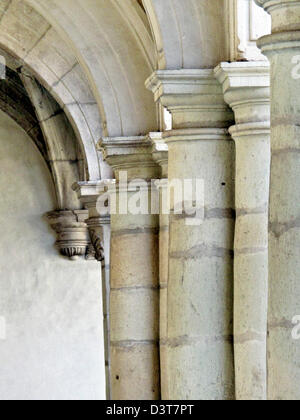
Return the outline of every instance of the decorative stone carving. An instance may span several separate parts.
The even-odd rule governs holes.
[[[85,222],[88,216],[88,211],[84,210],[76,210],[74,211],[57,211],[48,213],[47,217],[53,230],[57,233],[57,240],[56,245],[62,255],[71,259],[72,260],[76,260],[80,257],[86,255],[87,249],[90,242],[87,225]]]
[[[91,241],[94,248],[95,255],[96,261],[103,262],[105,258],[103,232],[104,226],[110,225],[110,216],[105,214],[99,214],[97,207],[97,201],[101,195],[107,191],[107,186],[110,180],[103,180],[105,181],[86,182],[82,182],[74,184],[73,189],[77,194],[85,208],[87,209],[88,213],[88,217],[86,221],[88,228],[90,236]]]
[[[89,227],[89,230],[91,241],[93,245],[95,253],[95,257],[97,261],[101,262],[104,261],[104,248],[101,236],[100,235],[98,231],[94,228]],[[99,225],[99,222],[96,223]]]

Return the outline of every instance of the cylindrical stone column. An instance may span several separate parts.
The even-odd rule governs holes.
[[[233,298],[233,249],[234,215],[234,145],[226,130],[220,129],[179,130],[164,134],[169,148],[169,182],[175,179],[179,180],[194,179],[204,180],[205,219],[199,226],[187,224],[185,217],[170,213],[170,223],[168,301],[168,345],[169,393],[171,399],[226,400],[234,398],[234,388],[232,312]]]
[[[168,383],[168,357],[167,352],[168,348],[167,341],[167,321],[168,299],[168,282],[169,250],[169,215],[165,206],[168,190],[168,148],[162,137],[162,133],[150,133],[150,137],[153,143],[153,159],[158,163],[161,168],[161,174],[159,184],[160,213],[159,220],[159,273],[160,295],[160,315],[159,319],[160,353],[160,366],[161,388],[161,396],[162,400],[169,400]]]
[[[265,400],[267,393],[267,374],[266,357],[268,290],[268,208],[269,186],[270,156],[270,135],[269,122],[265,123],[245,124],[237,125],[230,130],[236,145],[236,216],[234,272],[234,331],[236,396],[237,400]]]
[[[132,214],[134,205],[138,206],[145,202],[150,203],[150,179],[156,179],[159,173],[159,168],[152,159],[152,145],[148,138],[131,138],[103,139],[102,145],[105,149],[105,159],[114,169],[117,181],[116,188],[116,210],[111,209],[111,282],[110,313],[111,331],[110,335],[112,400],[154,400],[160,398],[159,373],[159,268],[158,264],[159,228],[158,216],[150,214],[150,206],[147,213],[143,209],[140,213]],[[129,185],[121,180],[124,175],[131,181]]]
[[[152,89],[156,99],[169,109],[173,117],[173,131],[163,133],[169,149],[169,182],[184,187],[185,180],[204,182],[204,220],[193,218],[184,212],[180,214],[171,207],[169,241],[168,304],[167,332],[168,336],[168,386],[170,399],[223,400],[234,399],[233,334],[233,251],[234,217],[234,144],[226,129],[232,120],[232,115],[224,102],[222,89],[211,70],[184,70],[180,71],[158,71],[147,82],[148,87]]]
[[[226,102],[234,109],[236,124],[229,130],[236,144],[236,169],[235,198],[236,210],[234,276],[234,348],[236,395],[237,400],[265,400],[267,395],[267,372],[266,357],[268,290],[268,211],[270,167],[270,113],[269,64],[265,62],[243,63],[222,63],[214,71],[222,84]]]
[[[300,1],[272,0],[260,0],[256,2],[260,4],[272,15],[272,34],[261,39],[258,43],[265,55],[269,58],[271,66],[271,166],[269,233],[269,303],[268,326],[268,396],[270,400],[300,400],[300,342],[293,339],[292,331],[294,327],[292,321],[295,316],[300,314],[300,284],[299,280],[300,266],[300,193],[299,183],[300,175],[300,73],[299,69],[300,57]]]

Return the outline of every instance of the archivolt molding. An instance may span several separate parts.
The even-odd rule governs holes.
[[[63,111],[50,95],[34,78],[23,69],[21,76],[24,85],[35,109],[36,114],[45,139],[48,151],[48,158],[55,185],[58,205],[58,209],[78,210],[81,208],[81,204],[71,186],[76,182],[84,178],[84,162],[82,156],[82,151],[78,148],[76,136]]]
[[[26,91],[17,72],[8,67],[6,70],[6,76],[5,80],[1,80],[0,87],[0,109],[11,117],[29,136],[33,141],[49,167],[49,161],[47,147],[35,113],[34,109]]]
[[[103,118],[102,124],[104,135],[113,136],[120,136],[145,134],[150,131],[155,131],[157,127],[156,108],[151,95],[145,90],[144,81],[153,70],[154,59],[151,55],[154,48],[149,49],[150,42],[149,29],[137,8],[138,4],[133,8],[133,0],[126,0],[126,8],[121,0],[100,0],[96,2],[92,0],[50,0],[46,2],[42,0],[27,0],[27,2],[46,18],[60,35],[69,45],[88,78]]]
[[[100,175],[99,160],[95,145],[102,132],[102,127],[97,103],[89,86],[87,78],[68,44],[64,41],[47,21],[23,0],[0,0],[0,47],[18,59],[18,65],[27,67],[38,80],[53,96],[66,113],[75,132],[83,147],[87,166],[89,179],[99,179]]]
[[[0,109],[6,113],[19,124],[34,142],[45,161],[51,173],[55,187],[58,209],[81,209],[81,204],[71,187],[74,183],[85,178],[86,165],[83,156],[83,152],[72,128],[63,110],[48,92],[43,88],[29,71],[25,67],[20,68],[17,61],[5,53],[6,63],[6,70],[5,79],[0,82]]]

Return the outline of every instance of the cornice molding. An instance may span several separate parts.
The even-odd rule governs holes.
[[[215,74],[217,78],[223,87],[223,92],[226,93],[229,89],[240,88],[270,87],[270,63],[263,61],[259,62],[244,62],[226,63],[228,62],[220,63],[215,69]]]
[[[268,62],[246,62],[242,63],[222,63],[216,67],[215,72],[217,78],[222,83],[224,95],[224,99],[233,110],[235,114],[235,120],[236,126],[245,131],[261,129],[262,125],[270,126],[270,66]],[[231,132],[234,132],[231,127]]]
[[[97,148],[102,151],[105,161],[111,166],[115,173],[116,178],[118,179],[118,175],[120,171],[127,171],[128,175],[128,179],[140,178],[150,179],[159,175],[159,168],[152,156],[152,143],[149,136],[133,136],[131,137],[118,137],[102,138],[99,142]]]
[[[177,129],[207,127],[227,127],[232,121],[232,114],[225,103],[223,96],[222,87],[216,78],[213,69],[190,70],[162,70],[154,72],[146,82],[146,87],[154,93],[154,99],[171,112],[173,119],[173,128]]]

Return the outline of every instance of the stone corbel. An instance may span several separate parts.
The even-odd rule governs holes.
[[[79,257],[88,255],[87,254],[88,247],[90,243],[87,224],[85,222],[88,217],[88,210],[76,210],[72,211],[57,211],[48,213],[47,215],[50,225],[57,235],[56,245],[62,255],[71,259],[76,261]]]
[[[104,241],[104,227],[110,224],[110,216],[108,211],[106,214],[99,214],[97,207],[97,202],[101,195],[106,193],[109,185],[113,180],[104,180],[100,181],[80,182],[73,185],[73,189],[77,192],[78,197],[85,208],[87,209],[88,215],[86,222],[89,231],[90,239],[94,249],[94,256],[97,261],[103,262],[105,258]],[[107,252],[109,252],[108,248]]]

